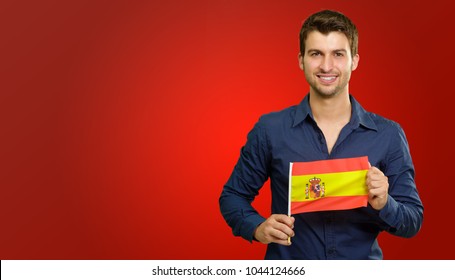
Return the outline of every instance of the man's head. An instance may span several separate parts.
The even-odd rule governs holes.
[[[304,71],[306,79],[310,86],[310,93],[325,98],[329,98],[343,94],[348,94],[349,90],[349,81],[351,76],[351,72],[357,68],[359,60],[359,56],[357,52],[358,39],[357,30],[353,23],[344,15],[337,12],[325,10],[314,14],[305,21],[302,27],[300,35],[300,41],[299,66]]]
[[[352,23],[350,19],[341,13],[334,11],[328,10],[324,10],[311,15],[303,24],[300,33],[300,53],[303,55],[305,52],[305,44],[308,34],[313,31],[318,31],[323,34],[326,35],[332,32],[340,32],[344,34],[347,38],[349,42],[352,57],[356,55],[358,51],[358,32],[356,26]]]

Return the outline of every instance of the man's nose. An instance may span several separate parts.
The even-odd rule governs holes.
[[[332,70],[333,66],[333,57],[329,56],[324,56],[322,61],[321,62],[320,68],[325,72],[330,72]]]

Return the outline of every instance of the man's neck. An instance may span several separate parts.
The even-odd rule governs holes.
[[[326,98],[310,93],[310,99],[309,101],[313,116],[317,123],[332,123],[330,122],[337,123],[341,122],[345,123],[349,122],[351,115],[351,105],[348,93],[342,94],[337,95],[329,98]]]

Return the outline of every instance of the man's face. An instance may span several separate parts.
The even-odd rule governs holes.
[[[352,71],[356,69],[358,64],[359,58],[357,53],[353,58],[351,54],[349,42],[346,36],[340,32],[331,32],[325,35],[317,31],[313,31],[308,34],[305,44],[305,53],[299,55],[299,61],[301,69],[304,70],[306,79],[310,86],[311,92],[322,97],[328,98],[343,93],[348,93],[348,85]]]

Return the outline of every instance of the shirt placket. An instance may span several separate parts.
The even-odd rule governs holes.
[[[336,239],[336,235],[334,223],[334,218],[333,213],[327,212],[325,218],[325,235],[326,247],[325,245],[327,259],[336,259],[337,257]]]

